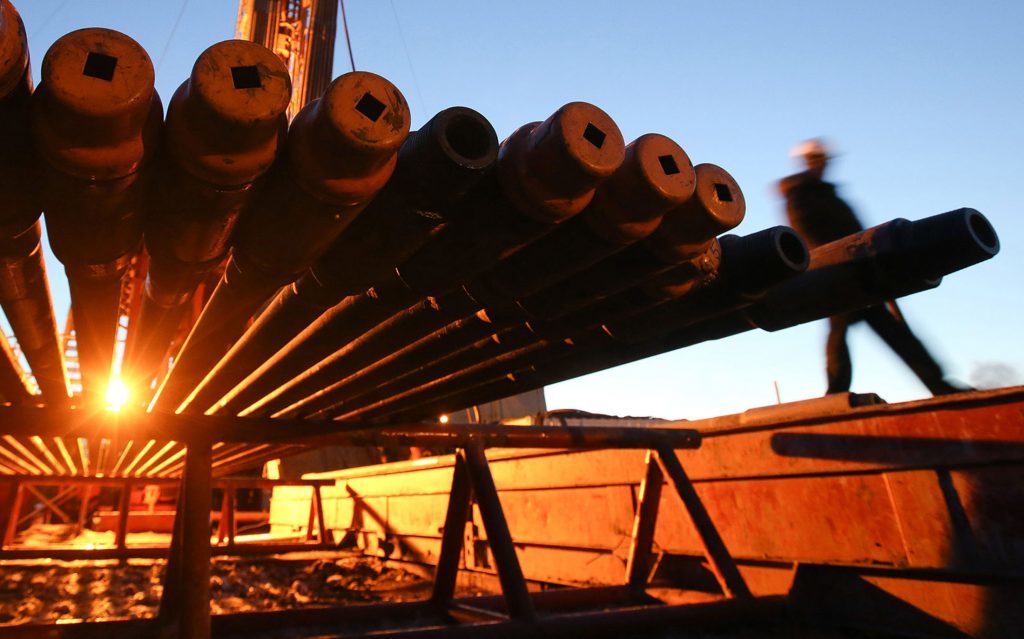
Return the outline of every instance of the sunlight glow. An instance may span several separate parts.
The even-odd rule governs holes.
[[[107,410],[114,412],[118,412],[127,402],[130,396],[129,387],[119,378],[111,378],[107,388],[106,397]]]

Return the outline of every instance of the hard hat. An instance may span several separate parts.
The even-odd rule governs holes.
[[[820,156],[828,158],[832,156],[831,150],[822,139],[817,138],[813,138],[796,145],[790,152],[791,157],[798,158],[804,158],[810,156]]]

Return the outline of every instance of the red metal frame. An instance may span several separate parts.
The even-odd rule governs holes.
[[[209,493],[213,456],[194,457],[183,480],[185,494],[169,561],[160,619],[18,628],[11,637],[152,636],[163,629],[198,638],[271,627],[336,627],[343,623],[401,619],[420,626],[388,636],[517,636],[529,634],[612,635],[643,626],[722,619],[722,615],[779,613],[784,598],[750,595],[754,572],[764,569],[735,536],[736,522],[729,522],[721,503],[701,500],[720,484],[739,485],[760,478],[767,483],[785,477],[857,480],[893,469],[940,469],[968,466],[1019,463],[1024,450],[1018,443],[1024,388],[902,405],[863,406],[827,416],[796,413],[768,416],[756,413],[697,424],[705,437],[684,429],[636,429],[628,433],[596,428],[542,428],[415,425],[374,427],[357,424],[295,424],[291,433],[269,433],[258,420],[235,424],[213,420],[205,431],[193,417],[183,423],[161,415],[160,427],[178,433],[188,424],[208,441],[257,442],[315,445],[327,441],[353,445],[458,446],[433,593],[429,600],[422,602],[209,617],[209,601],[191,588],[209,578],[209,542],[194,531],[208,524],[209,508],[189,507],[189,494]],[[484,450],[487,446],[586,449],[615,448],[648,450],[642,485],[635,506],[629,558],[620,588],[580,588],[530,594]],[[653,562],[653,532],[666,483],[675,492],[697,534],[697,547],[724,596],[712,604],[665,605],[646,598]],[[999,593],[1024,592],[1017,576],[995,572],[924,568],[844,566],[840,560],[817,560],[796,570],[802,593],[788,596],[791,603],[811,601],[816,594],[822,611],[827,605],[854,610],[859,604],[823,593],[822,586],[834,583],[834,592],[844,592],[843,571],[853,574],[850,588],[875,582],[923,591],[922,582],[943,589],[939,598],[980,587],[1004,589]],[[453,599],[467,515],[475,498],[502,586],[502,598]],[[315,491],[309,517],[319,526],[324,507]],[[707,445],[687,455],[685,469],[676,450],[696,447],[703,440]],[[733,528],[729,549],[721,539],[727,525]],[[243,426],[251,424],[254,430],[244,436]],[[204,442],[181,439],[193,447]]]
[[[724,609],[752,612],[779,611],[777,597],[747,604],[727,603],[709,607],[640,605],[647,575],[640,567],[649,555],[658,502],[651,496],[660,493],[663,480],[661,463],[707,545],[707,555],[721,577],[726,598],[750,599],[749,593],[684,472],[674,450],[667,445],[648,451],[647,498],[641,500],[633,543],[636,557],[624,579],[628,587],[615,590],[610,601],[608,588],[581,589],[572,595],[561,593],[566,608],[574,611],[552,614],[563,606],[552,606],[546,593],[530,593],[523,575],[482,442],[493,434],[482,428],[480,437],[459,449],[432,596],[427,602],[362,606],[326,611],[286,611],[245,616],[232,615],[211,623],[208,586],[210,574],[209,497],[212,485],[210,447],[191,443],[184,474],[159,614],[155,621],[92,623],[76,626],[46,626],[47,637],[89,637],[116,632],[121,636],[141,636],[161,628],[191,639],[205,639],[218,630],[257,618],[281,624],[323,623],[325,615],[334,623],[343,621],[350,611],[373,618],[388,611],[430,612],[442,618],[427,619],[427,626],[401,632],[395,636],[502,636],[554,631],[560,628],[591,629],[590,635],[607,634],[614,628],[622,629],[704,616],[705,612],[718,621]],[[464,527],[474,498],[479,508],[498,572],[503,597],[501,601],[491,598],[453,599],[464,536]],[[314,485],[310,513],[310,540],[314,519],[323,544],[327,536],[319,487]],[[233,535],[231,520],[233,490],[229,485],[222,506],[229,522],[222,532],[231,547]],[[579,612],[575,608],[599,601],[605,606],[614,603],[627,607],[619,611]],[[563,432],[584,443],[597,429],[563,428]],[[676,441],[695,442],[691,432],[671,433]],[[465,622],[456,626],[444,625],[444,620]]]
[[[0,477],[0,481],[14,482],[17,486],[0,550],[0,559],[23,559],[46,558],[62,559],[159,558],[167,556],[168,546],[129,546],[127,542],[130,494],[133,486],[140,484],[177,485],[180,480],[164,479],[133,478],[9,476]],[[329,480],[276,480],[242,477],[212,479],[211,489],[218,488],[223,490],[224,497],[221,508],[217,545],[211,549],[214,555],[255,555],[307,550],[329,546],[331,542],[330,533],[324,521],[320,492],[321,486],[334,484]],[[24,504],[24,491],[32,491],[34,486],[68,486],[70,493],[79,487],[83,492],[106,486],[116,486],[120,489],[114,548],[70,548],[63,546],[22,546],[14,543],[18,526],[24,519],[18,516]],[[309,486],[313,492],[310,511],[311,526],[307,533],[305,541],[257,542],[236,543],[237,515],[233,498],[238,489],[249,488],[271,489],[277,486]]]

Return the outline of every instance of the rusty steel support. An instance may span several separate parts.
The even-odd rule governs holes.
[[[489,465],[482,446],[478,442],[461,449],[459,454],[463,456],[467,473],[476,499],[487,536],[488,543],[493,554],[502,590],[511,619],[522,621],[535,621],[537,617],[517,555]]]
[[[119,550],[125,550],[127,547],[127,535],[129,523],[132,484],[131,480],[125,480],[122,484],[120,493],[118,510],[119,514],[116,535],[116,545]]]
[[[31,110],[32,134],[43,165],[44,181],[41,202],[45,211],[51,246],[57,258],[64,264],[69,281],[77,345],[85,400],[101,402],[110,371],[118,322],[122,280],[140,246],[148,180],[146,168],[157,145],[163,109],[153,86],[154,72],[150,58],[138,43],[117,31],[94,28],[75,31],[58,39],[43,58],[41,83],[33,95]]]
[[[657,463],[672,483],[676,493],[684,506],[684,510],[700,537],[709,565],[725,595],[734,598],[752,598],[751,593],[719,533],[681,464],[674,450],[661,446],[655,450]]]
[[[399,151],[394,175],[374,201],[342,234],[326,253],[318,259],[307,273],[281,291],[207,377],[189,405],[206,409],[327,310],[348,296],[361,293],[374,283],[385,277],[451,220],[456,212],[455,203],[490,171],[497,157],[498,141],[492,126],[481,114],[464,107],[452,107],[439,112],[419,130],[411,134]]]
[[[182,609],[184,593],[183,574],[183,566],[185,559],[183,555],[183,538],[184,512],[186,496],[184,488],[187,468],[182,471],[177,502],[172,527],[172,534],[163,576],[163,588],[157,614],[157,620],[161,625],[173,628],[178,622]]]
[[[10,1],[0,4],[0,140],[4,140],[0,148],[0,302],[39,387],[43,401],[59,406],[69,403],[69,390],[40,240],[41,229],[36,166],[29,131],[29,106],[33,86],[26,33],[20,17]]]
[[[292,86],[285,67],[272,52],[255,43],[235,40],[214,44],[199,56],[188,79],[177,89],[168,106],[165,141],[152,209],[146,222],[145,245],[151,257],[145,295],[137,326],[132,326],[126,361],[127,375],[142,396],[161,366],[164,356],[186,313],[194,290],[223,262],[237,218],[259,190],[257,181],[271,167],[284,143],[287,128],[286,111]]]
[[[21,481],[17,482],[7,524],[0,549],[6,549],[12,545],[16,537],[20,514],[23,505],[25,489],[25,487]]]
[[[152,402],[151,410],[176,411],[242,333],[248,320],[272,294],[308,269],[368,204],[389,179],[397,161],[397,151],[409,132],[409,110],[403,95],[388,81],[371,73],[354,72],[339,76],[328,88],[323,97],[305,106],[291,124],[285,158],[268,177],[262,197],[239,223],[233,243],[232,256],[221,279]]]
[[[180,506],[182,518],[181,534],[182,532],[180,585],[182,589],[180,615],[178,625],[180,639],[210,639],[210,588],[211,552],[210,547],[211,471],[210,444],[206,442],[194,442],[189,444],[182,484],[182,496],[184,503]]]
[[[637,507],[631,537],[631,543],[625,571],[625,582],[631,593],[638,598],[645,590],[651,574],[653,544],[664,481],[664,477],[653,451],[648,451],[645,462],[645,475],[638,488]]]
[[[326,522],[321,491],[319,484],[312,487],[313,493],[312,503],[316,509],[316,517],[319,534],[319,541],[321,545],[326,547],[330,546],[333,540],[330,538],[330,534],[326,526]]]
[[[273,394],[259,409],[262,414],[272,414],[438,330],[445,329],[448,336],[455,336],[446,325],[462,320],[470,324],[463,340],[468,344],[481,337],[475,329],[482,328],[489,333],[523,321],[529,318],[515,303],[517,299],[539,289],[555,285],[566,278],[648,236],[657,228],[664,216],[693,196],[695,177],[689,158],[679,146],[665,136],[648,133],[626,147],[624,161],[612,175],[596,189],[593,199],[583,211],[465,285],[459,290],[410,308],[370,331]],[[234,400],[222,410],[228,413],[244,407],[244,401]]]
[[[624,157],[624,144],[617,126],[608,115],[593,105],[576,102],[565,105],[544,122],[520,126],[501,146],[495,172],[459,202],[458,219],[441,230],[387,279],[377,282],[369,292],[348,298],[328,311],[231,391],[245,400],[230,399],[244,408],[385,320],[426,298],[452,291],[531,242],[554,230],[558,225],[584,210],[594,197],[595,189],[619,167]]]
[[[431,605],[440,610],[445,610],[449,607],[455,592],[458,572],[462,557],[465,538],[465,527],[469,517],[471,504],[471,487],[464,455],[456,455],[451,488],[442,531],[442,537],[430,600]]]

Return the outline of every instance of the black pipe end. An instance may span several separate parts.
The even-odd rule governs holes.
[[[745,294],[756,295],[806,270],[809,264],[809,250],[803,239],[791,228],[784,226],[776,226],[745,236],[726,235],[721,238],[723,279],[727,278],[730,287]]]
[[[993,226],[983,214],[972,208],[962,208],[911,222],[906,227],[904,242],[909,247],[902,261],[917,274],[928,279],[937,279],[994,257],[1000,250],[999,238]]]
[[[393,181],[402,184],[408,198],[420,207],[444,208],[470,189],[496,163],[499,145],[495,130],[486,118],[474,110],[464,107],[450,107],[438,113],[419,130],[411,134],[399,152],[399,161]]]

